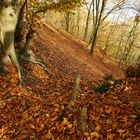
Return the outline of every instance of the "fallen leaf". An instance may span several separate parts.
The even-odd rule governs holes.
[[[95,138],[99,138],[99,136],[98,132],[94,132],[90,133],[90,135],[91,139]]]
[[[51,131],[49,129],[48,132],[46,136],[45,137],[45,138],[50,139],[51,139],[52,135]]]

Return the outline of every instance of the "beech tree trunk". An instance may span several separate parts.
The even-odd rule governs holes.
[[[0,39],[1,45],[4,51],[4,53],[1,58],[1,60],[3,63],[3,64],[5,68],[6,64],[3,60],[8,56],[10,56],[12,62],[15,66],[16,67],[18,72],[20,85],[21,85],[21,74],[18,60],[17,59],[16,52],[15,54],[14,41],[14,37],[16,36],[14,36],[16,28],[16,26],[18,18],[18,11],[19,5],[17,0],[10,1],[8,0],[1,0],[0,3]]]
[[[101,8],[99,13],[100,1],[98,0],[96,0],[96,4],[92,3],[97,6],[95,6],[96,12],[96,17],[95,21],[92,22],[94,22],[94,26],[93,37],[91,46],[90,53],[93,54],[95,45],[96,45],[97,36],[99,28],[101,21],[102,16],[106,5],[107,0],[102,0],[102,3]],[[94,8],[93,9],[94,11]],[[93,19],[94,21],[94,18]]]
[[[22,33],[23,29],[23,22],[24,16],[24,12],[27,2],[27,0],[25,0],[20,10],[18,19],[15,33],[15,41],[18,42],[22,41],[23,37]]]

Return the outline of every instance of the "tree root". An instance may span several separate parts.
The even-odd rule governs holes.
[[[21,59],[31,63],[41,65],[39,66],[43,67],[44,70],[50,75],[52,75],[52,73],[43,62],[42,60],[36,57],[32,50],[26,50],[26,52],[24,54],[20,55],[20,57]]]

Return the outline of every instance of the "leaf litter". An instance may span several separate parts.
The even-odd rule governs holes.
[[[27,64],[29,68],[26,73],[23,80],[25,85],[20,89],[17,85],[18,76],[13,66],[9,65],[9,73],[0,76],[0,139],[12,140],[23,140],[27,139],[32,140],[78,140],[76,139],[85,140],[116,140],[120,139],[131,140],[138,140],[140,137],[140,95],[139,97],[140,89],[140,77],[134,78],[129,77],[125,78],[122,85],[117,85],[114,87],[110,87],[107,91],[100,94],[91,92],[92,88],[99,83],[100,77],[103,77],[103,72],[108,73],[107,69],[99,67],[99,73],[94,72],[93,66],[88,66],[92,58],[89,57],[86,61],[86,67],[83,63],[82,57],[88,55],[81,50],[81,54],[80,58],[76,59],[77,56],[73,55],[71,52],[66,56],[67,48],[57,48],[48,41],[47,48],[43,40],[46,33],[42,31],[42,41],[43,45],[40,44],[38,40],[34,41],[32,45],[34,51],[43,61],[47,63],[49,68],[53,71],[53,76],[48,76],[41,67],[33,64]],[[77,73],[81,73],[82,77],[80,89],[80,93],[76,101],[72,102],[73,109],[69,110],[66,108],[70,100],[70,97],[73,90],[73,80]],[[83,133],[80,129],[79,124],[79,109],[83,107],[87,107],[87,120],[86,118],[87,125],[86,132]],[[66,33],[58,30],[62,34],[61,39],[64,40],[69,37]],[[111,69],[116,68],[114,60],[112,60],[112,64],[109,68]],[[121,70],[118,74],[118,78],[123,78]],[[72,38],[73,44],[80,43]],[[98,49],[96,58],[100,56]],[[55,35],[52,40],[52,41],[56,40]],[[34,42],[36,42],[36,47],[34,47]],[[105,58],[106,61],[111,59]],[[102,63],[100,65],[104,67]],[[61,44],[66,45],[61,42]]]

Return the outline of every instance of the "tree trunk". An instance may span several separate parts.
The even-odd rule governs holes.
[[[95,45],[96,45],[97,36],[99,28],[101,21],[102,16],[106,5],[107,0],[103,0],[102,3],[101,9],[99,14],[99,11],[100,1],[96,0],[96,18],[94,26],[93,37],[91,46],[90,53],[93,55]]]
[[[27,3],[27,0],[25,0],[20,10],[20,11],[17,23],[15,35],[15,41],[18,42],[22,41],[23,37],[22,33],[23,29],[23,23],[24,25],[23,21],[24,17],[24,13],[25,7]]]
[[[78,9],[77,12],[77,36],[79,36],[80,26],[80,9]]]
[[[15,66],[17,69],[19,78],[20,86],[21,84],[21,73],[18,60],[17,59],[16,52],[15,54],[14,41],[14,36],[16,28],[16,26],[18,18],[18,7],[19,9],[18,1],[14,0],[16,1],[9,2],[8,0],[5,0],[1,2],[0,9],[0,41],[2,45],[5,55],[4,57],[10,56],[12,62]],[[4,59],[3,57],[2,59]]]
[[[129,31],[129,35],[126,41],[126,44],[125,44],[123,53],[119,63],[118,66],[121,67],[121,63],[124,61],[126,61],[129,51],[130,48],[131,51],[131,44],[129,48],[129,44],[129,43],[132,37],[132,41],[131,41],[133,45],[134,41],[134,38],[135,40],[134,36],[136,29],[138,25],[138,23],[136,23],[132,28],[130,32]]]
[[[92,1],[88,10],[88,12],[86,22],[85,31],[83,40],[86,40],[87,38],[88,31],[89,23],[90,15],[93,2],[94,1]]]
[[[70,13],[71,12],[67,11],[65,17],[66,22],[65,29],[68,33],[70,29]]]

